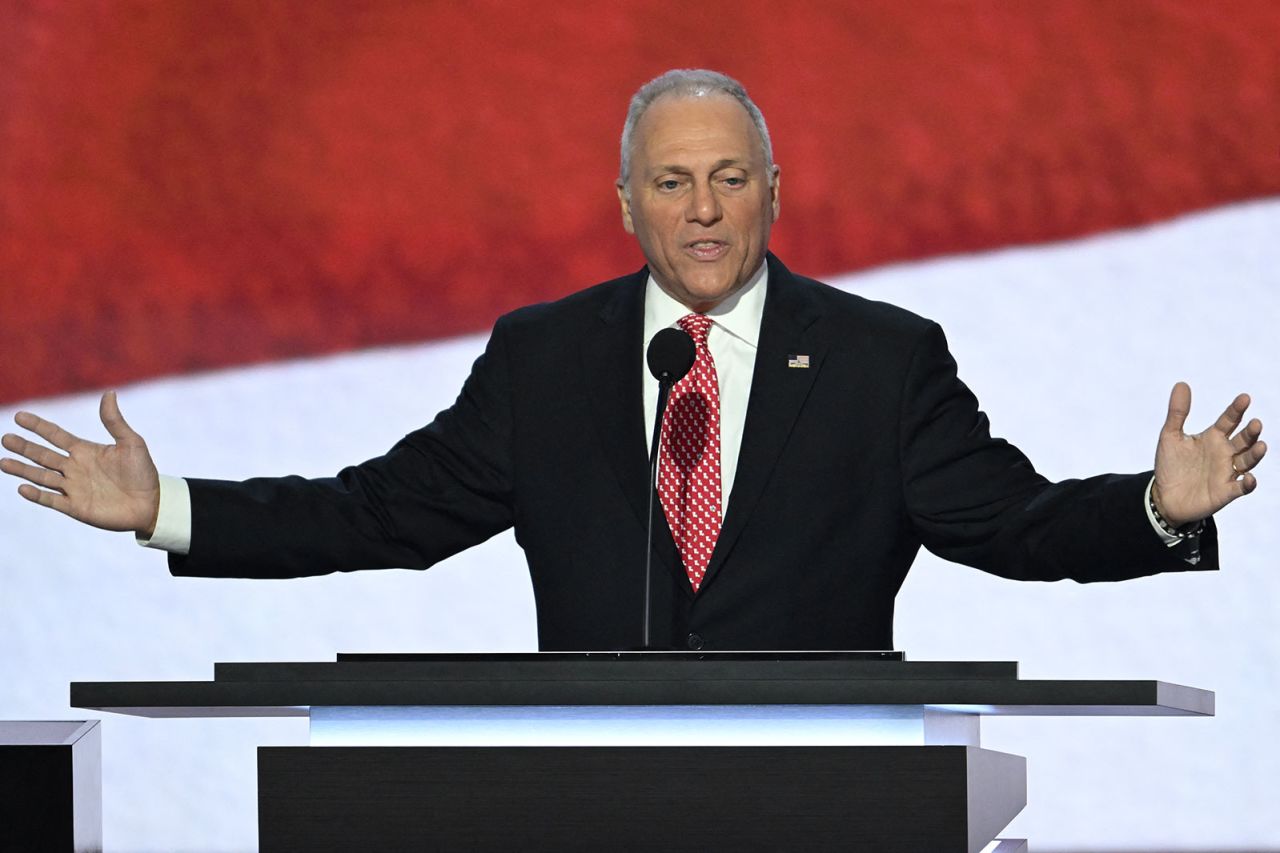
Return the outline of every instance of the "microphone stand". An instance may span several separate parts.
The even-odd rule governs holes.
[[[651,603],[654,513],[654,506],[657,501],[657,481],[659,452],[663,419],[669,396],[674,385],[687,375],[696,359],[696,347],[692,339],[682,328],[668,327],[656,333],[647,347],[646,360],[651,374],[660,383],[650,452],[649,493],[644,588],[644,619],[641,651],[651,651]]]
[[[645,565],[644,596],[644,617],[642,650],[651,649],[651,587],[653,544],[654,506],[658,501],[656,489],[659,450],[664,413],[670,392],[676,380],[670,373],[664,372],[659,379],[659,390],[650,456],[649,498],[647,524],[647,545]]]

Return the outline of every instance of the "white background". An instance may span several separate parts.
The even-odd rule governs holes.
[[[153,720],[89,713],[68,707],[68,681],[208,680],[214,661],[331,660],[336,651],[530,650],[536,647],[530,587],[519,550],[507,534],[426,572],[392,571],[288,581],[173,579],[159,554],[136,547],[126,536],[87,529],[10,494],[0,499],[0,719],[103,719],[105,841],[111,851],[248,850],[256,846],[255,746],[305,743],[306,720]],[[1018,584],[921,555],[898,600],[897,645],[913,659],[1019,660],[1026,678],[1157,679],[1217,690],[1216,718],[998,719],[984,722],[983,746],[1028,756],[1030,805],[1004,835],[1030,838],[1036,851],[1280,849],[1280,821],[1273,808],[1280,753],[1275,743],[1277,635],[1280,457],[1262,464],[1259,491],[1219,515],[1222,572],[1168,575],[1116,585]],[[1280,200],[1242,205],[1118,235],[897,266],[835,281],[862,294],[896,303],[942,322],[965,378],[990,414],[994,431],[1016,442],[1052,479],[1148,468],[1173,381],[1188,380],[1195,394],[1189,428],[1205,428],[1240,389],[1255,394],[1255,414],[1279,430]],[[123,410],[166,473],[228,478],[291,473],[320,476],[379,453],[452,401],[484,337],[145,383],[120,390]],[[82,435],[100,437],[95,393],[33,402],[0,410],[6,424],[17,408],[30,408]]]

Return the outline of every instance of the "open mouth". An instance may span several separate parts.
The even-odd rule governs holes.
[[[686,249],[696,260],[714,260],[722,256],[729,248],[727,243],[716,240],[699,240],[686,244]]]

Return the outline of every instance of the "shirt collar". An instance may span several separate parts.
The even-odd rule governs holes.
[[[714,307],[706,313],[719,328],[753,347],[757,347],[768,281],[768,264],[762,263],[759,269],[740,290]],[[645,341],[650,340],[659,330],[676,325],[679,319],[690,313],[690,309],[670,296],[661,288],[650,273],[646,284],[644,318]]]

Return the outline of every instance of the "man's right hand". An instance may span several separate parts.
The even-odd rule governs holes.
[[[5,434],[1,442],[4,448],[35,464],[28,464],[9,458],[0,459],[0,471],[30,481],[19,486],[19,494],[28,500],[61,512],[83,522],[107,530],[132,532],[149,539],[153,533],[159,509],[159,477],[144,440],[125,421],[119,410],[115,391],[103,394],[100,406],[100,419],[116,443],[104,445],[78,438],[55,424],[28,412],[18,412],[15,422],[48,442],[61,453],[14,434]]]

